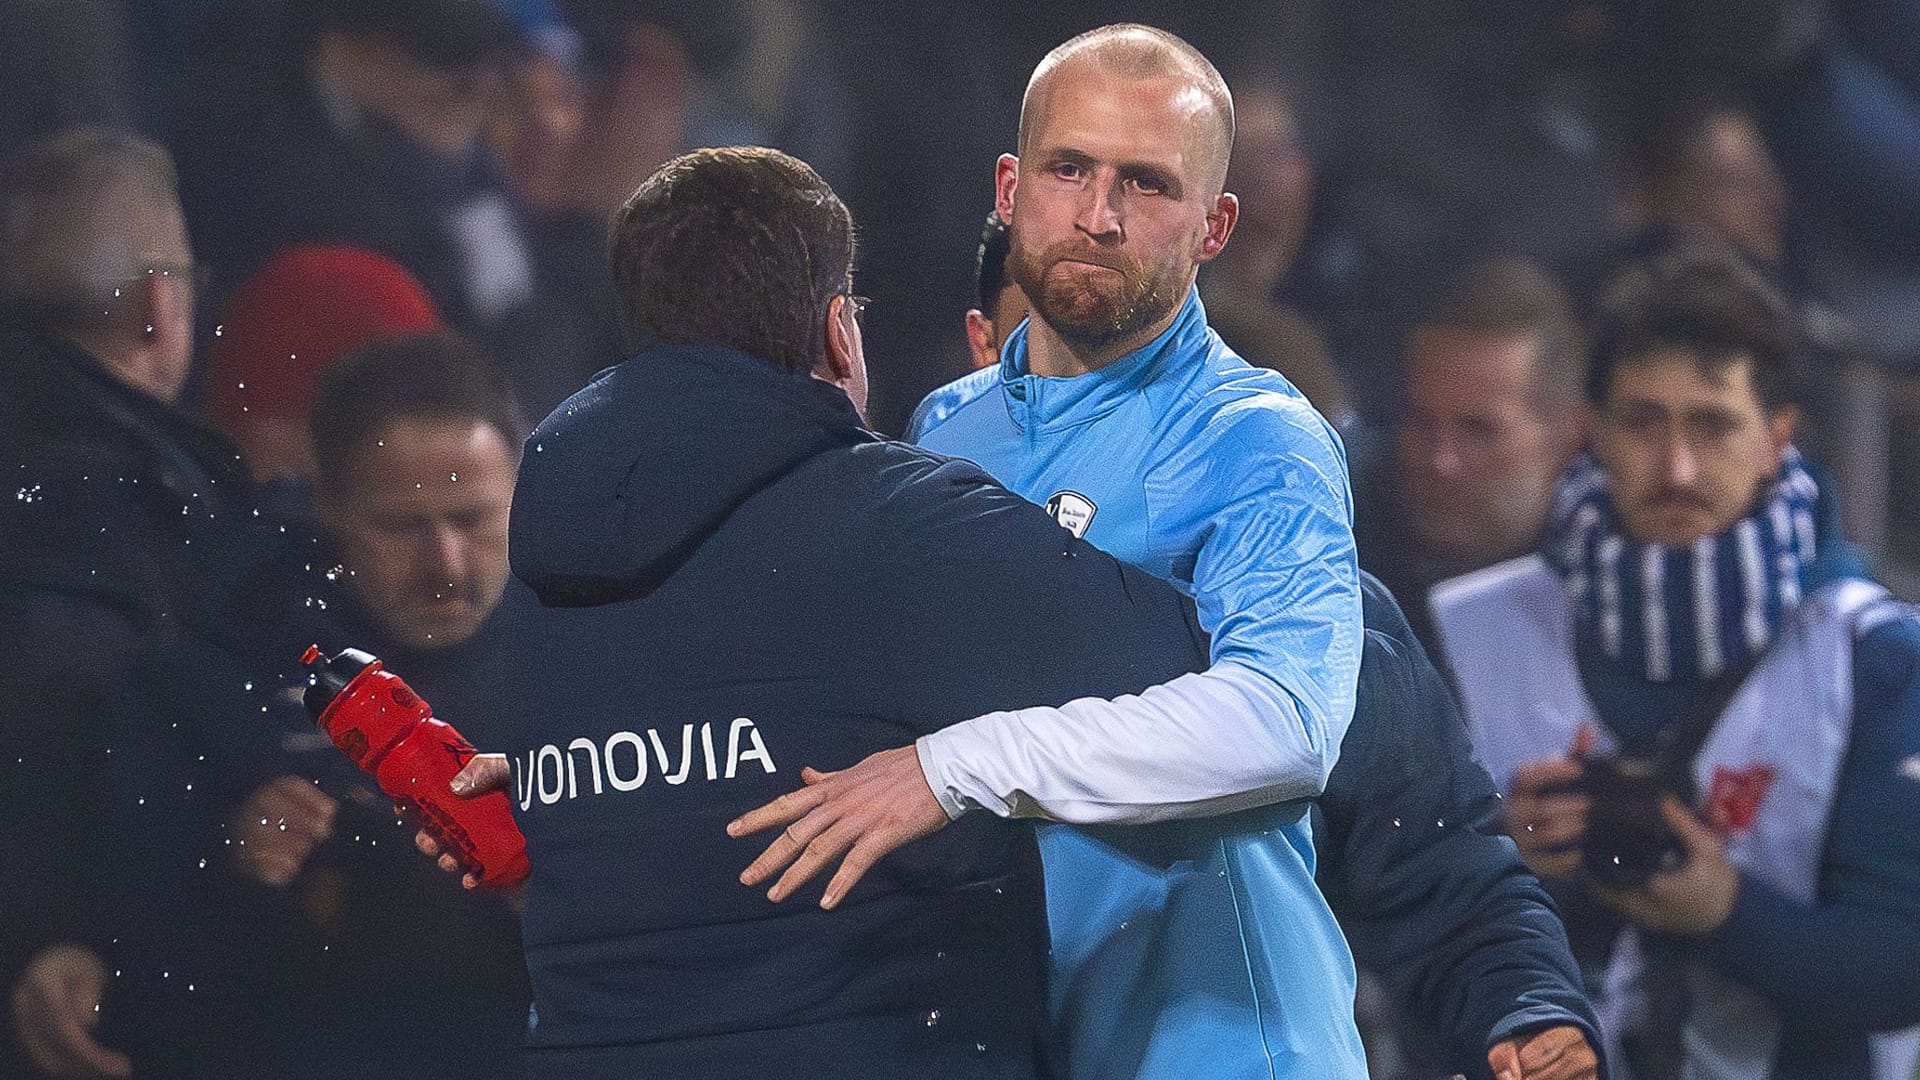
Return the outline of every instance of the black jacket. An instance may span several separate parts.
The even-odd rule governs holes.
[[[556,411],[528,441],[515,500],[510,549],[519,586],[507,601],[526,629],[505,669],[517,809],[534,865],[523,927],[538,1019],[531,1038],[534,1076],[1030,1076],[1039,1068],[1044,930],[1026,833],[977,814],[882,862],[834,913],[818,909],[819,885],[776,907],[737,877],[770,838],[728,839],[726,821],[797,786],[802,766],[836,770],[946,724],[998,709],[1137,691],[1189,670],[1201,655],[1177,594],[1065,533],[1042,510],[1002,490],[977,469],[866,432],[844,395],[829,385],[723,349],[654,348],[608,372]]]
[[[281,740],[304,723],[273,677],[290,666],[324,601],[324,567],[309,569],[308,540],[255,517],[244,471],[231,446],[166,405],[116,382],[90,355],[58,339],[0,329],[0,470],[7,478],[0,506],[0,739],[7,769],[0,790],[0,974],[10,989],[20,964],[45,945],[66,940],[89,945],[116,974],[101,1018],[105,1041],[132,1054],[139,1076],[193,1075],[241,1059],[271,1031],[272,1015],[251,981],[257,960],[285,940],[285,898],[229,874],[226,816],[262,781],[289,771]]]

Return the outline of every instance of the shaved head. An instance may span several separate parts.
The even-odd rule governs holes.
[[[1052,50],[1035,69],[1023,98],[1016,152],[1026,155],[1029,137],[1045,117],[1054,89],[1064,77],[1083,71],[1135,80],[1165,80],[1178,84],[1196,122],[1193,147],[1199,180],[1215,193],[1224,190],[1226,172],[1234,137],[1234,110],[1231,95],[1221,75],[1201,53],[1176,35],[1142,24],[1113,24],[1082,33]]]

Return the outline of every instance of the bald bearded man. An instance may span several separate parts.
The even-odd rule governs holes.
[[[996,209],[1012,230],[1008,272],[1033,302],[1033,317],[1010,337],[1000,363],[936,394],[916,433],[929,448],[974,459],[1009,487],[1046,506],[1065,528],[1192,595],[1212,642],[1209,668],[1123,699],[1088,698],[981,716],[821,779],[734,824],[735,834],[788,826],[743,877],[751,885],[786,870],[770,894],[778,901],[831,862],[841,862],[823,901],[831,907],[878,856],[973,809],[1067,823],[1043,827],[1054,1019],[1075,1077],[1363,1078],[1367,1073],[1352,1015],[1353,962],[1315,881],[1307,801],[1322,792],[1353,710],[1362,631],[1345,454],[1330,427],[1283,377],[1244,363],[1209,330],[1194,285],[1197,266],[1220,253],[1232,231],[1239,205],[1223,188],[1233,129],[1231,96],[1211,63],[1176,36],[1127,24],[1089,32],[1054,50],[1033,73],[1023,106],[1018,151],[999,160]]]

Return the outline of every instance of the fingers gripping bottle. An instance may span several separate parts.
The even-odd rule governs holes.
[[[509,799],[497,790],[475,798],[463,798],[450,791],[449,783],[477,752],[453,727],[433,717],[430,706],[376,658],[362,650],[348,649],[327,660],[314,645],[301,657],[314,676],[304,698],[308,710],[335,745],[376,781],[383,792],[410,813],[417,823],[485,887],[505,887],[523,880],[530,871],[523,837],[512,819]]]

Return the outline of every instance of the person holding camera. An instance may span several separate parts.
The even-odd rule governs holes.
[[[1837,497],[1791,442],[1798,415],[1789,392],[1795,351],[1790,310],[1741,262],[1720,250],[1683,244],[1626,270],[1607,295],[1588,380],[1596,417],[1593,449],[1563,479],[1550,528],[1538,553],[1439,584],[1431,601],[1478,752],[1506,796],[1506,825],[1527,862],[1564,900],[1571,930],[1590,945],[1612,1075],[1637,1080],[1791,1080],[1912,1076],[1920,1033],[1896,1031],[1920,1020],[1920,620],[1873,581],[1839,532]]]

